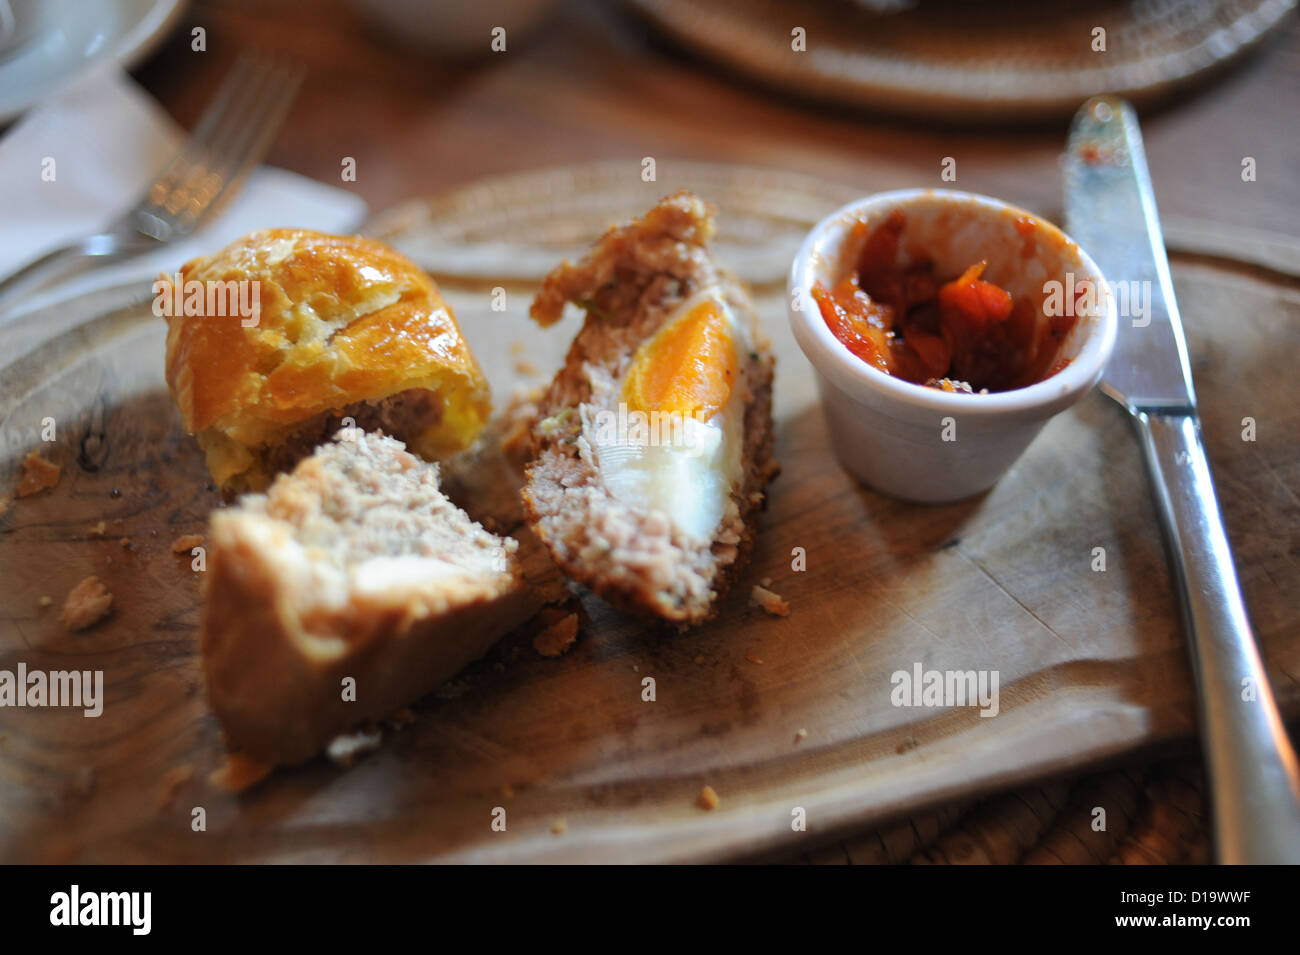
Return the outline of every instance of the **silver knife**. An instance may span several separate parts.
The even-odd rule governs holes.
[[[1097,262],[1120,303],[1145,302],[1147,307],[1120,314],[1117,346],[1100,386],[1134,418],[1158,505],[1189,635],[1192,668],[1198,685],[1200,727],[1211,788],[1217,857],[1223,863],[1300,863],[1300,772],[1272,693],[1250,627],[1204,451],[1185,342],[1136,115],[1127,101],[1101,96],[1088,101],[1074,117],[1065,162],[1066,230]]]

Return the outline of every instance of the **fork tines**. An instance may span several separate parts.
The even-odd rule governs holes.
[[[300,64],[277,61],[258,53],[242,54],[179,153],[164,168],[130,215],[133,227],[163,241],[189,233],[201,219],[219,207],[222,200],[260,163],[287,113],[306,71]]]

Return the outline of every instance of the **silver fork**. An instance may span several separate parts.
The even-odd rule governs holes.
[[[94,265],[135,257],[190,234],[237,192],[250,172],[260,163],[284,119],[302,81],[304,69],[296,64],[278,63],[258,54],[242,54],[181,150],[171,159],[133,207],[102,233],[88,236],[42,255],[0,282],[0,313],[13,305],[18,299],[57,278],[64,277]]]

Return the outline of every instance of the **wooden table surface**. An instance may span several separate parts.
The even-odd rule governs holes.
[[[411,196],[436,193],[487,175],[596,159],[656,157],[722,161],[795,170],[862,185],[865,191],[894,186],[947,185],[1016,200],[1051,215],[1062,204],[1059,165],[1067,121],[1029,129],[954,128],[831,109],[773,95],[669,47],[616,3],[588,0],[565,2],[531,37],[510,39],[508,51],[458,65],[399,48],[375,36],[344,0],[316,0],[307,16],[294,0],[196,0],[184,25],[136,75],[184,126],[191,126],[239,50],[253,46],[296,58],[311,71],[268,162],[358,192],[376,212]],[[1295,235],[1300,198],[1300,138],[1295,121],[1295,91],[1300,90],[1300,29],[1294,16],[1263,49],[1142,121],[1161,213]],[[207,30],[207,52],[192,52],[189,31],[196,25]],[[957,183],[940,182],[942,158],[956,159]],[[356,159],[357,181],[340,183],[341,161]],[[1242,158],[1256,159],[1257,181],[1242,182]]]
[[[512,37],[509,51],[458,65],[393,46],[370,31],[344,0],[320,0],[306,17],[292,0],[198,0],[183,25],[135,75],[185,127],[191,126],[237,54],[252,46],[293,57],[309,66],[308,78],[268,162],[359,193],[375,213],[412,196],[435,194],[492,174],[599,159],[713,160],[794,170],[857,185],[865,192],[900,186],[944,185],[997,195],[1054,216],[1062,204],[1059,159],[1067,122],[1016,128],[955,127],[827,108],[772,94],[671,48],[616,4],[585,0],[563,3],[546,23],[527,39]],[[1300,201],[1300,137],[1296,130],[1293,92],[1300,88],[1300,30],[1294,17],[1264,48],[1157,111],[1143,116],[1148,155],[1163,215],[1293,235]],[[902,850],[880,832],[831,848],[813,861],[890,861],[925,849],[908,841],[930,823],[907,820]],[[1205,817],[1198,811],[1177,815],[1182,849],[1166,857],[1205,859]],[[1167,780],[1170,771],[1157,764],[1129,770],[1130,778]],[[940,165],[945,156],[957,160],[957,183],[940,182]],[[207,52],[191,51],[190,30],[197,25],[207,29]],[[1194,756],[1172,772],[1178,778],[1199,778]],[[343,157],[356,159],[356,182],[341,182]],[[1242,182],[1242,160],[1256,159],[1257,181]],[[973,819],[1001,811],[995,801],[982,810],[955,809]],[[1028,797],[1017,792],[1007,797],[1020,806]]]

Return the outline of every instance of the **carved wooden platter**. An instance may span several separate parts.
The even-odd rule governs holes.
[[[9,862],[511,861],[691,861],[801,851],[901,815],[1062,774],[1194,736],[1193,691],[1174,597],[1138,448],[1121,411],[1097,394],[1052,421],[1006,478],[982,498],[942,507],[899,504],[856,485],[833,460],[808,367],[785,324],[784,275],[795,244],[809,226],[854,191],[807,177],[716,166],[661,164],[652,184],[632,162],[532,173],[409,204],[375,220],[369,230],[409,252],[438,277],[504,408],[514,387],[540,382],[558,366],[577,319],[541,332],[525,316],[538,277],[562,256],[575,254],[610,221],[639,212],[663,194],[688,185],[720,207],[718,256],[749,280],[778,356],[776,448],[785,469],[773,486],[752,566],[717,621],[684,635],[625,616],[583,594],[581,638],[565,657],[542,658],[522,631],[413,710],[415,719],[349,768],[320,759],[233,796],[208,780],[225,755],[196,654],[200,574],[170,546],[179,535],[200,533],[217,502],[195,442],[183,433],[162,379],[163,323],[150,313],[147,288],[98,294],[0,326],[0,493],[13,494],[23,456],[35,447],[63,469],[56,488],[13,501],[0,519],[0,670],[102,670],[103,714],[92,719],[71,708],[0,708],[0,859]],[[1297,566],[1300,407],[1293,373],[1280,361],[1300,346],[1300,294],[1293,273],[1175,254],[1174,277],[1184,313],[1210,457],[1253,622],[1282,707],[1300,714],[1300,570]],[[916,669],[998,672],[998,715],[984,718],[977,707],[894,706],[892,673]],[[491,449],[448,470],[448,485],[471,512],[511,530],[518,521],[513,472]],[[92,630],[67,634],[57,620],[65,594],[92,573],[114,593],[112,614]],[[770,617],[746,599],[751,585],[768,578],[792,608],[789,618]],[[555,579],[524,534],[539,588]],[[706,784],[721,798],[711,812],[696,803]],[[40,440],[45,418],[57,424],[54,442]],[[1255,421],[1254,440],[1243,440],[1244,418]]]

